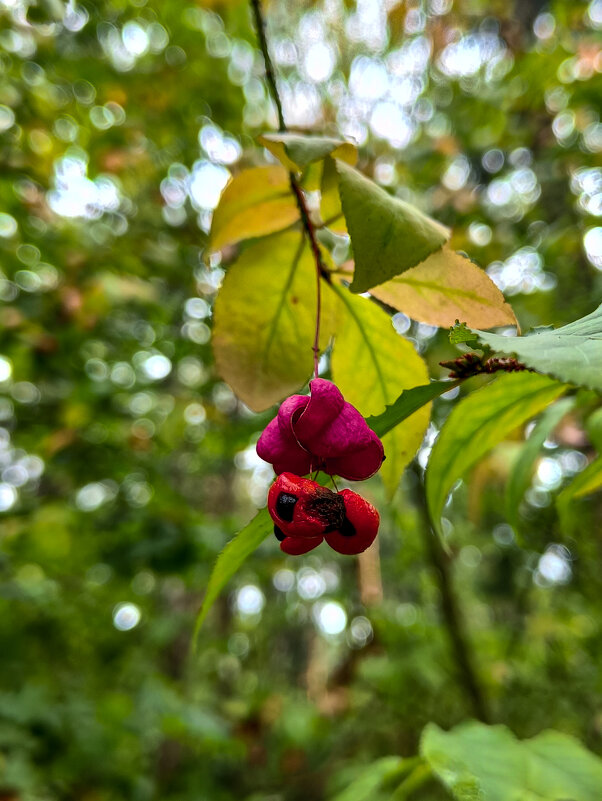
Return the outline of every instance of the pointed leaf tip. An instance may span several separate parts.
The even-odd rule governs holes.
[[[389,194],[375,183],[344,162],[336,161],[339,178],[339,188],[342,206],[352,243],[355,260],[355,272],[351,290],[357,293],[364,292],[415,266],[443,246],[450,234],[448,229],[413,206]]]
[[[310,164],[330,156],[340,159],[350,164],[354,164],[357,159],[357,148],[353,143],[337,138],[289,133],[261,134],[257,139],[258,143],[262,145],[268,150],[290,171],[299,172]]]

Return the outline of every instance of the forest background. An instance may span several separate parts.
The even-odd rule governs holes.
[[[275,410],[253,413],[215,371],[211,345],[213,304],[230,255],[206,249],[214,210],[229,179],[248,167],[277,163],[256,137],[278,127],[250,10],[245,2],[186,3],[145,0],[73,3],[0,0],[0,797],[4,801],[151,799],[187,801],[334,799],[356,782],[347,801],[388,798],[409,770],[415,799],[446,799],[449,792],[414,759],[427,723],[447,729],[474,717],[505,725],[521,740],[551,728],[573,737],[602,755],[601,596],[602,503],[599,492],[573,505],[568,526],[561,526],[554,497],[591,463],[602,440],[602,420],[586,426],[578,415],[566,415],[533,456],[533,477],[519,505],[509,506],[505,493],[530,426],[522,426],[487,455],[455,493],[443,520],[446,550],[437,550],[421,498],[421,476],[437,434],[465,387],[434,401],[429,431],[391,500],[378,477],[361,488],[382,512],[379,548],[358,559],[325,552],[290,559],[268,538],[228,584],[203,625],[194,657],[190,649],[196,617],[218,552],[263,504],[273,471],[255,455],[255,441]],[[592,312],[602,298],[602,124],[600,120],[602,2],[484,2],[473,0],[272,2],[264,13],[286,121],[291,129],[339,137],[359,144],[358,168],[387,191],[413,203],[453,230],[451,245],[483,267],[509,300],[523,329],[569,323]],[[414,344],[435,379],[449,375],[439,362],[458,357],[446,330],[397,311],[394,329]]]

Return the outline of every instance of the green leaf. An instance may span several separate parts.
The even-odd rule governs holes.
[[[261,134],[256,140],[265,147],[290,171],[298,172],[313,162],[320,161],[329,155],[353,165],[357,159],[357,148],[353,143],[331,137],[311,136],[289,133]]]
[[[602,761],[573,738],[555,731],[546,731],[531,739],[520,741],[504,726],[489,726],[475,722],[466,722],[446,733],[431,722],[425,729],[421,739],[421,752],[439,779],[457,801],[599,801],[602,784]]]
[[[520,503],[530,483],[534,464],[545,441],[564,417],[574,406],[576,401],[574,397],[562,399],[545,410],[541,416],[528,439],[521,449],[518,457],[514,463],[506,489],[506,516],[515,529],[519,529],[519,516],[518,511]]]
[[[440,520],[443,507],[450,491],[457,480],[461,478],[489,451],[515,429],[540,412],[550,403],[565,392],[569,388],[544,376],[525,372],[501,375],[491,383],[472,393],[457,405],[447,419],[433,448],[426,471],[426,494],[431,519],[437,531],[441,533]]]
[[[558,495],[557,504],[561,525],[563,529],[569,531],[579,524],[572,514],[572,504],[574,500],[585,496],[602,489],[602,456],[600,456],[590,463],[582,472],[578,474],[568,486]]]
[[[572,323],[554,330],[546,330],[521,337],[506,337],[481,331],[475,331],[479,341],[491,347],[494,351],[508,355],[515,355],[521,362],[538,371],[555,377],[563,381],[597,390],[602,392],[602,303],[594,312]]]
[[[379,437],[383,436],[416,411],[429,402],[459,385],[461,381],[440,380],[432,382],[426,385],[404,390],[394,403],[387,406],[384,412],[377,416],[368,417],[366,421],[370,427]]]
[[[467,326],[465,322],[460,322],[457,318],[454,325],[450,327],[449,339],[451,344],[465,344],[470,347],[475,348],[478,346],[478,339],[476,334],[469,328]]]
[[[415,266],[441,247],[449,237],[449,230],[413,206],[391,195],[349,165],[337,161],[341,201],[354,252],[355,262],[354,278],[351,288],[353,292],[364,292]]]
[[[505,301],[503,295],[487,273],[467,258],[444,246],[420,264],[387,282],[371,289],[372,295],[415,320],[441,327],[450,327],[457,318],[463,320],[469,325],[478,328],[492,328],[497,326],[518,325],[512,307]]]
[[[198,635],[209,611],[221,593],[225,586],[246,560],[273,531],[273,523],[266,507],[258,512],[252,520],[231,540],[227,544],[218,557],[211,574],[200,610],[197,616],[193,638],[193,649],[198,646]]]
[[[347,399],[365,415],[379,415],[399,397],[401,391],[429,381],[425,363],[410,342],[395,332],[390,317],[374,303],[367,299],[355,297],[340,284],[334,284],[333,288],[339,297],[344,311],[336,337],[332,359],[333,378]],[[429,422],[430,406],[424,405],[408,417],[403,426],[398,426],[383,438],[386,458],[381,469],[381,474],[390,496],[394,493],[404,468],[414,455],[421,442]]]
[[[320,189],[321,194],[320,205],[320,213],[322,221],[331,229],[337,233],[348,234],[346,221],[343,213],[339,189],[339,178],[335,160],[329,157],[324,160],[322,171]]]
[[[406,763],[413,764],[415,760],[405,760],[398,756],[387,756],[376,760],[367,767],[341,792],[336,795],[331,801],[373,801],[376,793],[381,789],[382,785],[403,775],[406,769]]]
[[[227,272],[214,308],[213,346],[218,372],[232,387],[238,396],[253,410],[260,412],[300,388],[310,377],[313,364],[312,346],[314,335],[316,307],[316,291],[315,264],[301,232],[289,231],[258,240],[245,249]],[[335,302],[330,293],[323,292],[321,339],[322,346],[327,344],[335,328]]]
[[[298,207],[290,188],[288,172],[283,168],[276,165],[250,168],[239,173],[232,178],[222,193],[219,203],[213,215],[207,248],[211,252],[246,239],[267,235],[287,227],[296,221],[299,217]]]

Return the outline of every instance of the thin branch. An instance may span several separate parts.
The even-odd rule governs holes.
[[[287,128],[285,123],[282,105],[277,87],[274,68],[269,52],[266,34],[266,24],[261,4],[261,0],[250,0],[259,44],[263,55],[265,68],[266,78],[268,82],[270,93],[275,103],[277,110],[280,132],[286,132]]]
[[[421,527],[428,557],[439,588],[441,600],[441,611],[455,659],[458,677],[467,696],[470,700],[475,716],[487,724],[491,718],[486,700],[473,665],[473,660],[456,596],[454,591],[449,559],[432,528],[425,497],[423,481],[418,469],[414,464],[413,471],[416,481],[415,496],[422,521]]]
[[[505,372],[534,371],[514,358],[483,356],[477,353],[470,352],[462,355],[452,360],[439,362],[439,364],[445,368],[450,370],[449,377],[456,379],[460,378],[462,379],[481,374],[491,374],[501,371]]]
[[[296,200],[304,229],[308,239],[316,267],[317,287],[317,311],[315,336],[312,349],[314,354],[314,375],[318,377],[319,343],[321,308],[321,286],[320,277],[331,283],[330,274],[324,264],[314,228],[303,192],[295,173],[291,171],[289,175],[290,186]],[[270,56],[266,34],[266,24],[262,7],[261,0],[250,0],[252,10],[260,48],[264,59],[266,78],[270,93],[277,109],[279,131],[283,133],[288,132],[284,117],[281,99],[278,90],[273,63]]]

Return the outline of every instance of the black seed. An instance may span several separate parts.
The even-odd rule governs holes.
[[[281,519],[287,522],[291,522],[293,519],[294,508],[298,500],[296,496],[286,493],[280,493],[276,502],[276,512]]]
[[[356,535],[356,529],[346,516],[345,517],[343,523],[339,530],[342,536],[349,537]]]
[[[274,533],[277,539],[281,542],[287,537],[277,525],[274,525]]]

